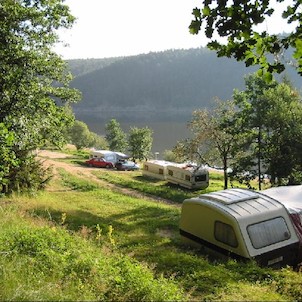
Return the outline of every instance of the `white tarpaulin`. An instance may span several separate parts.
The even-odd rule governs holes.
[[[273,198],[281,203],[287,208],[290,213],[297,213],[302,214],[302,185],[297,185],[295,186],[285,186],[275,187],[265,190],[262,191],[262,193]]]

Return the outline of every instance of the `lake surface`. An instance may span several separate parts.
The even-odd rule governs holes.
[[[165,150],[170,150],[176,145],[177,141],[190,137],[190,132],[187,128],[187,123],[190,118],[186,120],[178,121],[152,121],[148,120],[144,121],[120,121],[116,119],[120,124],[122,129],[125,133],[128,133],[131,127],[136,127],[140,128],[144,127],[148,127],[153,130],[153,142],[152,153],[159,152],[158,158],[161,159]],[[111,118],[107,120],[103,118],[96,120],[86,119],[77,117],[77,119],[84,121],[88,126],[90,130],[100,135],[106,136],[105,126]]]

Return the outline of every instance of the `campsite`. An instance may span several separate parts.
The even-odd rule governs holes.
[[[141,171],[122,172],[113,170],[89,168],[78,164],[83,160],[77,155],[66,155],[56,152],[41,152],[39,156],[45,164],[53,167],[55,175],[47,189],[36,196],[4,198],[1,201],[1,217],[2,225],[0,236],[7,243],[2,245],[2,253],[8,252],[9,247],[14,246],[14,254],[8,254],[2,261],[2,284],[1,299],[6,300],[14,296],[15,301],[21,298],[28,300],[36,299],[45,300],[59,299],[82,300],[115,300],[122,301],[137,300],[185,301],[200,300],[250,300],[284,301],[301,300],[301,274],[289,268],[275,270],[256,265],[253,261],[245,262],[237,261],[231,258],[227,260],[212,259],[198,249],[190,248],[182,244],[179,234],[179,225],[182,200],[198,195],[194,192],[170,185],[164,185],[161,180],[147,181],[142,178]],[[211,174],[210,186],[202,192],[218,191],[222,186],[221,176]],[[34,245],[30,238],[40,245]],[[27,275],[27,280],[21,277]]]
[[[0,9],[0,67],[0,190],[0,301],[248,301],[302,301],[302,252],[301,192],[292,189],[302,184],[302,122],[301,79],[302,72],[301,1],[295,0],[283,8],[284,1],[203,1],[196,6],[188,1],[134,2],[117,1],[25,0],[1,0]],[[167,166],[157,167],[158,177],[153,178],[142,173],[143,162],[153,158],[169,161]],[[89,160],[89,152],[92,148],[96,151],[115,151],[95,153]]]

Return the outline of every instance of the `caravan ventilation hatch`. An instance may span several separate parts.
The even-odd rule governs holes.
[[[213,192],[206,194],[200,195],[200,198],[204,199],[206,197],[207,199],[225,204],[231,204],[259,198],[259,196],[257,193],[242,189],[231,189],[233,190],[228,190],[220,191],[219,193],[215,192]]]

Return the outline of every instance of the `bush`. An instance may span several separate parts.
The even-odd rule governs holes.
[[[36,159],[33,155],[28,155],[30,156],[19,157],[18,165],[10,169],[8,184],[6,188],[6,193],[11,193],[15,192],[22,193],[28,193],[32,194],[40,190],[45,188],[46,184],[50,181],[51,177],[51,168],[44,168],[42,162]]]

